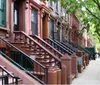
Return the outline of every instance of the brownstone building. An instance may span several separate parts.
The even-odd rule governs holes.
[[[0,64],[0,68],[5,72],[10,75],[11,78],[13,79],[11,83],[9,82],[9,78],[8,74],[5,79],[2,74],[2,78],[3,80],[2,84],[51,84],[71,84],[72,80],[76,77],[79,69],[79,72],[82,72],[82,68],[88,65],[88,53],[86,56],[84,52],[84,56],[87,58],[85,59],[81,60],[82,64],[81,66],[77,66],[77,56],[78,56],[76,52],[80,49],[79,53],[82,57],[83,56],[82,52],[85,50],[77,48],[66,42],[62,42],[68,39],[65,37],[70,37],[73,42],[77,42],[77,34],[78,24],[79,24],[77,19],[73,14],[72,20],[67,16],[66,11],[61,5],[60,0],[57,2],[49,2],[48,4],[47,0],[45,3],[38,0],[0,0],[0,55],[0,60],[1,60]],[[71,34],[66,35],[66,34],[70,28]]]

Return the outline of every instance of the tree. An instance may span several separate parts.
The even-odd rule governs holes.
[[[65,6],[67,8],[67,12],[74,13],[75,13],[79,20],[84,23],[85,26],[84,29],[88,29],[87,30],[92,37],[96,36],[95,39],[97,42],[97,38],[100,42],[100,0],[61,0],[62,4],[62,5],[65,9]]]
[[[83,29],[87,29],[87,30],[92,37],[95,36],[96,36],[96,40],[97,38],[100,42],[100,0],[61,0],[61,3],[62,5],[66,10],[68,12],[76,14],[76,15],[81,22],[84,23],[85,28],[84,26]],[[51,1],[55,1],[55,2],[59,0],[49,0]],[[44,1],[46,0],[42,0]]]

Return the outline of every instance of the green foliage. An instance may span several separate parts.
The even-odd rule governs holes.
[[[78,18],[81,22],[81,24],[82,22],[84,26],[83,29],[87,29],[87,30],[89,33],[92,38],[93,36],[93,38],[97,44],[98,43],[100,42],[100,1],[98,0],[62,0],[63,3],[67,3],[65,2],[69,3],[66,5],[70,5],[68,7],[66,6],[64,7],[67,7],[68,12],[73,13],[75,13]],[[91,33],[93,34],[90,34]]]
[[[100,44],[97,44],[96,47],[98,52],[100,52]]]
[[[62,5],[66,10],[68,12],[76,14],[76,15],[80,21],[84,26],[83,25],[83,29],[87,29],[88,33],[94,38],[95,35],[95,40],[97,43],[99,39],[100,42],[100,0],[60,0]],[[59,1],[57,0],[50,0],[53,1]],[[90,34],[91,33],[93,34]]]

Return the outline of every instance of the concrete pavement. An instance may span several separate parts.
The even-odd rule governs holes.
[[[78,74],[78,77],[73,80],[71,85],[100,85],[100,58],[95,59],[97,60],[91,60],[89,64],[86,68],[86,70],[85,68],[83,72]]]

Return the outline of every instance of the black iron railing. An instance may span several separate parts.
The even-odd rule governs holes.
[[[75,48],[71,45],[70,44],[65,42],[61,42],[62,44],[75,52],[79,49]]]
[[[47,84],[48,82],[48,68],[47,68],[35,60],[30,58],[29,56],[19,49],[13,45],[9,43],[6,39],[0,38],[0,40],[4,41],[8,49],[5,50],[5,54],[2,52],[0,52],[3,56],[7,58],[7,59],[18,67],[22,70],[23,70],[30,76],[42,84]],[[34,71],[34,64],[36,68],[37,67],[35,70],[35,72],[39,72],[40,74],[44,73],[44,75],[43,79],[44,77],[43,81],[40,79],[38,79],[40,78],[30,72],[31,71],[27,69],[28,66],[31,66],[29,65],[33,66],[33,70],[32,71]],[[17,55],[21,55],[19,54],[23,55],[23,60],[25,58],[26,59],[28,63],[27,63],[25,67],[24,65],[26,62],[23,62],[23,64],[18,61],[20,59],[16,59],[19,57],[21,57]],[[11,54],[9,53],[14,52],[15,52],[14,56],[11,60]],[[20,53],[16,55],[16,53],[16,52]],[[16,58],[15,60],[14,57],[16,56]]]
[[[0,77],[0,78],[2,81],[2,85],[6,85],[11,84],[18,85],[18,81],[19,77],[14,76],[12,73],[7,70],[2,66],[0,64],[0,69],[2,70],[1,74],[2,73]]]
[[[90,52],[78,44],[75,44],[79,47],[78,48],[84,51],[89,54],[92,54]]]
[[[73,54],[68,50],[67,50],[57,43],[51,39],[48,38],[44,38],[45,41],[55,48],[59,51],[64,54],[67,53],[70,55]]]
[[[73,51],[67,47],[65,46],[60,42],[56,40],[53,41],[57,43],[64,48],[69,51],[70,54],[73,54],[75,52]]]
[[[43,39],[36,35],[30,35],[33,39],[37,41],[43,46],[51,52],[53,53],[51,54],[53,54],[59,58],[64,56],[63,55],[62,53],[61,53],[49,44],[43,40]]]
[[[57,67],[61,68],[61,62],[60,57],[62,56],[57,57],[59,56],[56,56],[51,52],[47,49],[45,48],[47,47],[42,46],[41,43],[38,42],[24,32],[22,31],[15,31],[14,34],[15,35],[14,40],[16,42],[24,42],[24,45],[29,45],[28,49],[31,50],[29,49],[33,49],[35,50],[31,52],[34,52],[39,53],[41,56],[37,55],[37,56],[41,57],[42,55],[43,52],[44,54],[43,53],[44,60],[47,60],[47,55],[49,58],[49,60],[48,58],[49,62],[45,64],[46,67],[48,63],[49,66],[47,67],[54,66],[59,66]],[[41,62],[42,65],[45,65],[43,63]],[[47,45],[46,44],[46,46],[47,46]],[[49,48],[49,47],[48,46],[48,48]],[[53,61],[52,62],[52,60],[53,60]],[[44,61],[43,60],[43,62],[44,62]]]
[[[70,45],[71,43],[71,45],[79,50],[83,51],[89,54],[92,54],[90,52],[78,44],[77,43],[69,42]]]

